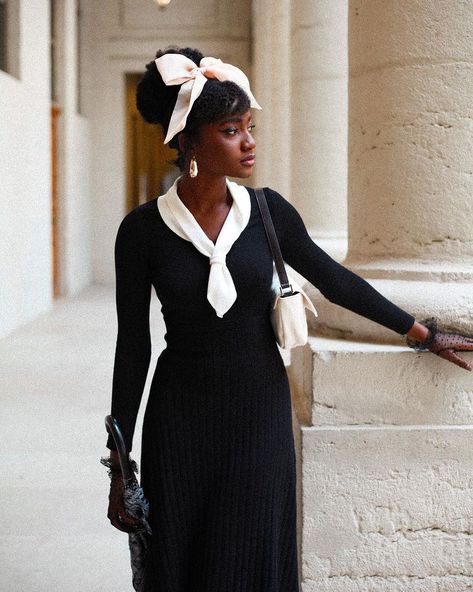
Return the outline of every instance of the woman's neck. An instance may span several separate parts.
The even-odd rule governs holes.
[[[223,205],[231,205],[232,198],[227,189],[226,176],[208,176],[199,173],[197,177],[192,178],[188,173],[184,173],[178,182],[177,189],[180,200],[192,211],[198,211],[202,212],[209,211],[219,208]]]

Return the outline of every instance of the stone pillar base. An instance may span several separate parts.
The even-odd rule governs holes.
[[[296,412],[302,425],[300,442],[303,461],[301,480],[303,516],[301,559],[303,592],[429,592],[435,589],[464,591],[473,580],[473,556],[471,548],[473,495],[472,490],[473,458],[470,452],[473,433],[473,378],[471,374],[427,352],[418,353],[405,347],[356,343],[311,337],[308,346],[294,349],[290,375]]]

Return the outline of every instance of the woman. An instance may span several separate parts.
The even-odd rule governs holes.
[[[182,173],[167,193],[138,207],[125,216],[119,228],[115,248],[118,327],[111,412],[122,428],[128,452],[131,448],[136,417],[150,361],[149,305],[151,285],[157,291],[166,325],[166,348],[159,356],[146,409],[142,433],[141,484],[150,503],[151,538],[146,563],[146,591],[163,592],[295,592],[299,590],[296,545],[295,459],[288,380],[270,323],[273,263],[253,189],[229,181],[226,177],[249,178],[256,160],[251,107],[259,108],[242,71],[190,49],[168,48],[150,62],[137,90],[137,107],[146,121],[162,125],[168,143],[178,151],[177,163]],[[266,187],[266,195],[285,261],[317,287],[329,300],[402,334],[469,370],[469,365],[454,353],[449,340],[459,337],[431,330],[377,292],[368,283],[332,259],[311,240],[296,209],[278,193]],[[135,523],[123,511],[120,480],[112,480],[108,517],[115,527],[128,533]],[[112,462],[119,465],[113,439],[108,439]],[[461,347],[472,349],[472,340]]]

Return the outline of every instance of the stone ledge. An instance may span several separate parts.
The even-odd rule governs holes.
[[[449,425],[473,423],[473,374],[428,352],[416,352],[404,346],[366,343],[311,337],[307,346],[293,350],[289,372],[296,411],[300,422],[305,425],[391,425],[444,424]],[[463,353],[466,359],[472,360],[472,352]]]

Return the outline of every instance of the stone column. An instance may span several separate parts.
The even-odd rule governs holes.
[[[473,375],[429,353],[423,354],[389,343],[396,334],[314,295],[319,313],[317,330],[352,341],[312,336],[307,347],[293,349],[290,370],[293,399],[301,425],[303,530],[301,548],[303,592],[418,592],[430,590],[466,590],[472,581],[471,538],[471,459]],[[349,254],[344,264],[369,280],[379,291],[420,318],[433,314],[455,327],[472,330],[473,278],[471,104],[473,85],[471,31],[473,23],[472,3],[425,0],[361,0],[350,3],[349,183]],[[356,342],[361,337],[374,343]],[[471,362],[473,354],[463,354]]]
[[[399,0],[388,4],[379,0],[364,0],[349,3],[349,135],[348,196],[349,250],[344,264],[367,279],[384,295],[419,318],[434,315],[453,327],[471,331],[473,304],[473,138],[472,134],[473,56],[471,33],[473,26],[473,4],[469,2]],[[394,333],[317,298],[323,320],[318,327],[329,332],[373,340],[389,341],[397,338]]]
[[[292,202],[300,212],[312,236],[324,248],[341,260],[346,252],[346,173],[347,77],[347,0],[335,0],[329,3],[319,0],[277,0],[255,0],[253,4],[253,74],[255,93],[263,108],[261,112],[255,110],[256,138],[259,145],[258,158],[253,181],[257,185],[270,185]]]
[[[253,182],[257,186],[269,186],[286,196],[290,193],[290,185],[292,156],[290,146],[291,131],[290,54],[290,0],[253,0],[253,67],[252,71],[256,98],[263,110],[254,110],[254,119],[256,123],[255,134],[257,145],[257,160]]]
[[[347,140],[346,136],[347,116],[347,0],[294,0],[292,12],[291,52],[292,88],[292,173],[290,198],[302,216],[313,239],[335,256],[343,257],[346,250],[346,211]]]

